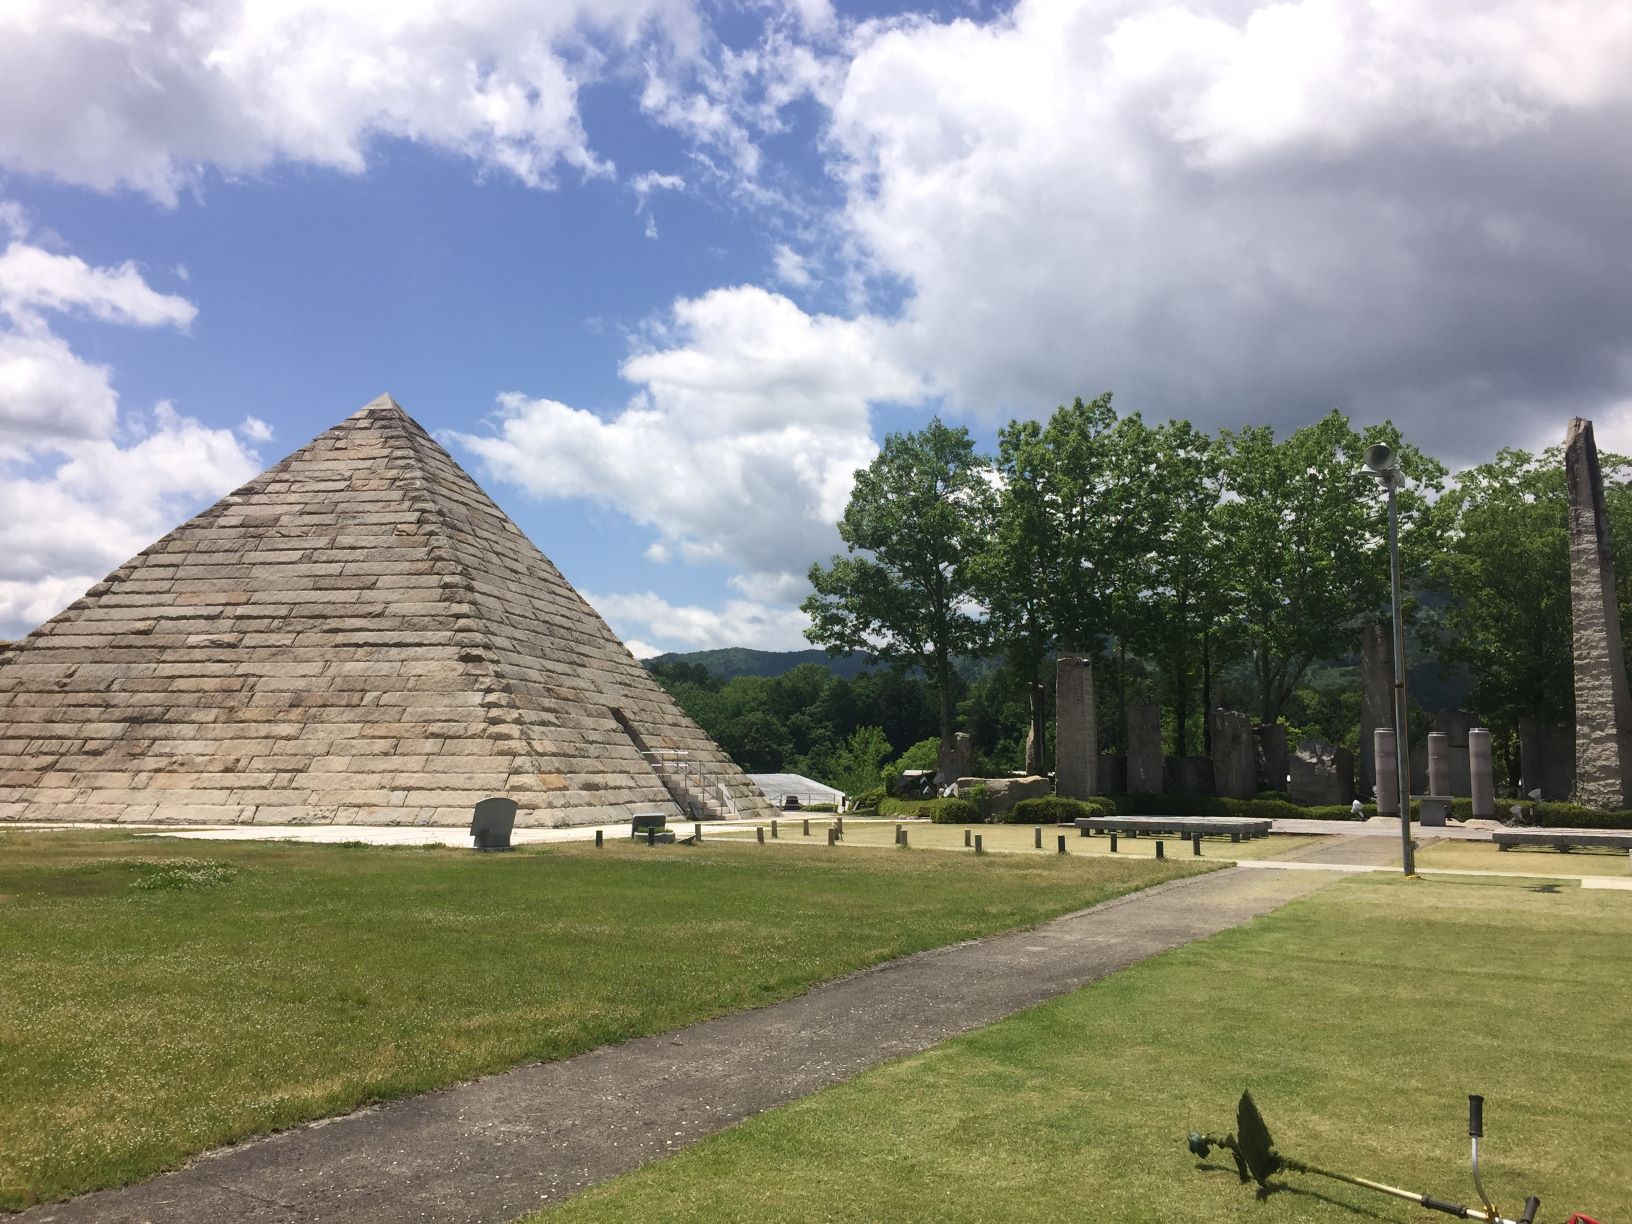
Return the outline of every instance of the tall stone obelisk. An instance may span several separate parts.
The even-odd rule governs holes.
[[[1566,437],[1565,465],[1568,492],[1576,729],[1576,765],[1575,802],[1592,807],[1618,809],[1628,806],[1628,783],[1632,776],[1632,695],[1628,689],[1601,472],[1591,421],[1573,418]]]

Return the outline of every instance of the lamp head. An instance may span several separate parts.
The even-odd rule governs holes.
[[[1374,472],[1382,474],[1395,470],[1396,464],[1393,449],[1386,444],[1378,443],[1367,448],[1364,461],[1367,467]]]

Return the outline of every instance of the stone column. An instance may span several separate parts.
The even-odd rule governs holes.
[[[1446,733],[1437,732],[1428,734],[1428,795],[1450,796],[1449,739]]]
[[[1217,794],[1222,797],[1249,798],[1254,794],[1257,773],[1255,744],[1250,720],[1245,713],[1216,709],[1210,712],[1214,777]]]
[[[1468,747],[1470,770],[1470,792],[1472,800],[1471,815],[1475,818],[1490,818],[1495,816],[1493,761],[1491,739],[1489,729],[1475,728],[1468,731]]]
[[[1080,799],[1092,798],[1098,791],[1098,742],[1093,661],[1090,656],[1062,655],[1057,658],[1056,683],[1056,767],[1055,792],[1061,796]]]
[[[1377,728],[1392,728],[1394,724],[1393,697],[1393,658],[1391,626],[1374,622],[1363,627],[1361,638],[1361,708],[1360,723],[1361,767],[1360,788],[1363,795],[1371,795],[1376,788],[1377,768],[1373,754],[1365,750],[1373,743],[1373,734]]]
[[[1288,788],[1289,756],[1285,725],[1276,723],[1259,725],[1254,728],[1258,771],[1266,789],[1285,792]]]
[[[1391,727],[1378,727],[1373,734],[1373,772],[1376,782],[1376,803],[1378,814],[1384,816],[1398,816],[1400,811],[1398,788],[1398,777],[1395,730]]]
[[[1163,775],[1164,765],[1161,740],[1160,707],[1154,704],[1136,704],[1130,710],[1128,719],[1127,788],[1131,794],[1160,794],[1163,790]]]
[[[1565,466],[1569,500],[1569,527],[1576,724],[1575,751],[1576,763],[1575,802],[1609,810],[1628,806],[1628,784],[1632,763],[1632,694],[1628,688],[1600,466],[1591,422],[1578,417],[1571,421],[1566,438]]]
[[[1480,723],[1477,715],[1461,710],[1439,712],[1435,717],[1435,730],[1446,733],[1448,740],[1449,790],[1445,793],[1457,796],[1469,795],[1471,791],[1468,745],[1469,732]]]

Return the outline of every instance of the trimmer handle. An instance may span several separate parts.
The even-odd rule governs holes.
[[[1540,1204],[1540,1199],[1533,1195],[1527,1198],[1524,1209],[1519,1218],[1520,1224],[1533,1224],[1537,1212]]]
[[[1468,1098],[1469,1106],[1469,1137],[1474,1138],[1481,1138],[1483,1133],[1482,1118],[1484,1099],[1481,1095],[1470,1094]]]

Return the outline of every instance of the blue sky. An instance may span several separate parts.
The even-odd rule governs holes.
[[[1452,464],[1560,439],[1568,415],[1595,416],[1602,444],[1632,448],[1632,151],[1632,16],[1602,3],[1334,4],[1108,0],[868,10],[800,3],[474,1],[457,12],[424,0],[28,0],[0,12],[0,423],[0,637],[21,635],[150,540],[386,389],[438,436],[638,650],[801,646],[803,572],[838,546],[831,523],[881,435],[942,413],[988,440],[1001,420],[1111,388],[1123,407],[1218,428],[1265,420],[1290,429],[1339,406],[1364,421],[1389,416]]]

